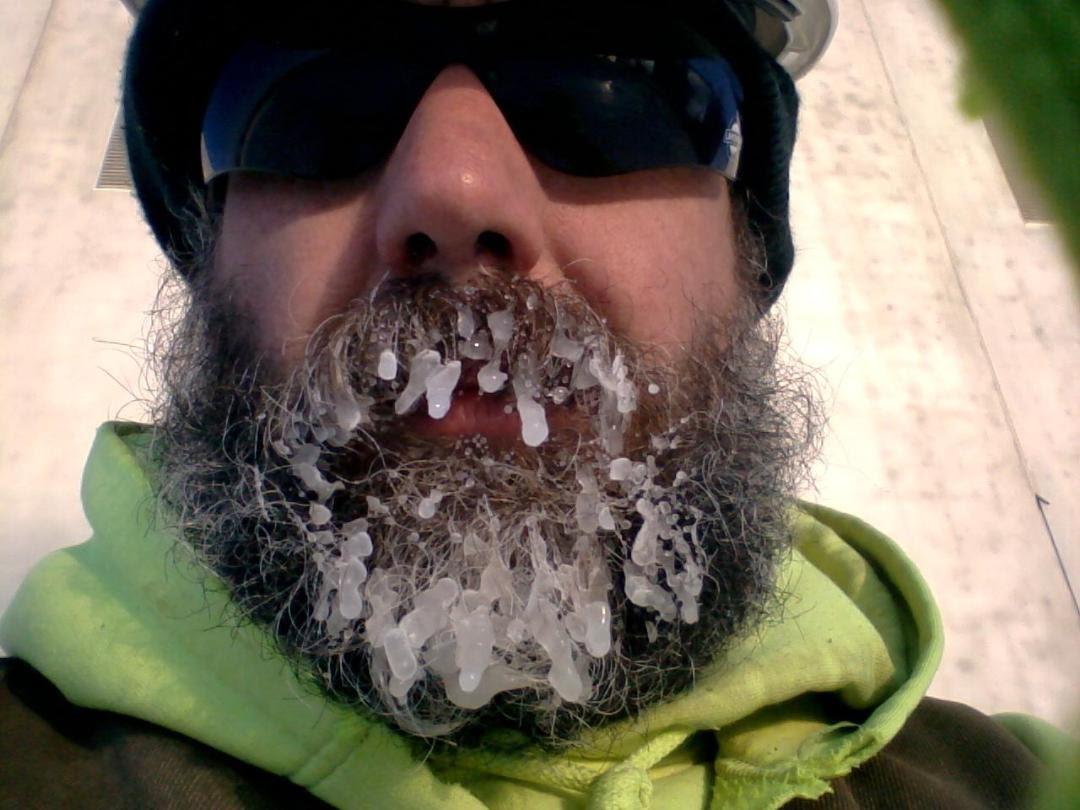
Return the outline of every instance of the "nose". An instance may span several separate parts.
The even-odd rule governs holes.
[[[527,276],[536,268],[543,249],[543,192],[529,161],[497,106],[475,74],[463,65],[443,69],[421,100],[387,163],[376,190],[375,240],[379,258],[393,273],[432,272],[450,276],[468,276],[481,265]]]

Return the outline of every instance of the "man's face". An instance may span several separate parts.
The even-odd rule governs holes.
[[[499,716],[552,741],[566,741],[583,727],[639,711],[681,690],[769,603],[775,560],[786,545],[784,510],[809,457],[811,401],[801,384],[774,368],[776,340],[745,284],[755,264],[734,224],[727,180],[706,168],[657,169],[608,178],[576,178],[548,169],[523,150],[481,82],[465,67],[450,66],[429,87],[387,162],[349,181],[310,182],[250,173],[232,173],[213,251],[193,275],[192,305],[162,360],[165,397],[160,411],[161,489],[177,528],[204,562],[231,587],[235,602],[332,695],[389,717],[409,733],[442,737]]]
[[[323,183],[292,181],[267,175],[237,174],[231,178],[214,272],[222,284],[235,291],[253,330],[252,341],[287,368],[296,362],[314,328],[387,279],[431,272],[461,282],[481,266],[548,286],[569,284],[603,315],[614,332],[638,343],[662,347],[677,356],[702,312],[723,318],[739,302],[735,246],[727,179],[705,169],[661,169],[605,178],[577,178],[550,170],[523,151],[491,97],[470,70],[455,65],[444,70],[421,101],[388,163],[353,180]]]

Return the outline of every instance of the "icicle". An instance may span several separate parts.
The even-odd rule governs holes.
[[[598,517],[598,522],[599,528],[609,531],[614,531],[616,527],[614,517],[609,506],[605,505],[601,507]]]
[[[487,323],[491,333],[492,339],[496,344],[505,345],[510,342],[513,332],[514,322],[513,311],[508,309],[488,313],[487,318]]]
[[[501,390],[504,386],[509,376],[501,371],[499,367],[498,359],[494,358],[492,361],[486,364],[479,370],[477,378],[479,389],[486,393],[495,393]]]
[[[533,399],[529,391],[529,384],[527,380],[522,379],[521,375],[516,375],[513,381],[513,387],[516,398],[516,402],[522,425],[522,439],[527,446],[537,447],[548,438],[549,432],[544,407]]]
[[[624,457],[620,457],[612,460],[610,464],[609,475],[610,480],[618,482],[627,480],[630,476],[633,468],[633,464],[630,459]]]
[[[428,406],[428,415],[434,419],[443,419],[449,411],[452,394],[461,376],[461,361],[452,361],[428,376],[426,382],[426,395]]]
[[[493,348],[487,331],[482,329],[476,331],[470,338],[459,342],[459,351],[461,355],[468,359],[479,360],[488,360],[492,358]]]
[[[373,401],[366,397],[359,401],[350,390],[346,389],[335,397],[334,404],[334,414],[337,428],[342,433],[348,435],[362,422],[366,420],[367,416],[366,410]]]
[[[543,606],[541,613],[532,620],[532,634],[539,644],[544,648],[551,660],[548,679],[555,692],[566,702],[579,702],[585,691],[584,685],[573,663],[571,651],[572,642],[561,629],[552,606],[548,604]]]
[[[398,363],[395,353],[392,349],[386,348],[380,354],[378,359],[377,376],[384,381],[390,381],[395,379],[397,375]]]
[[[431,588],[418,595],[414,601],[414,608],[401,621],[399,626],[405,634],[412,649],[418,649],[434,634],[449,624],[448,607],[457,596],[458,590],[456,584],[451,580],[444,578]]]
[[[417,671],[418,665],[416,657],[403,631],[398,627],[387,631],[383,640],[383,644],[388,663],[394,676],[401,681],[410,681]]]
[[[598,513],[600,502],[597,484],[590,469],[581,465],[577,472],[577,478],[582,490],[578,495],[576,501],[575,515],[580,531],[589,534],[595,532],[598,526]]]
[[[361,586],[367,578],[367,569],[363,562],[354,558],[346,563],[341,578],[341,582],[338,593],[338,610],[343,618],[351,621],[360,617],[363,611],[363,598],[361,594]]]
[[[444,497],[444,493],[436,489],[420,501],[417,512],[419,517],[423,519],[429,519],[434,516],[438,506]]]
[[[369,495],[365,497],[368,514],[373,516],[378,515],[384,515],[389,513],[388,507],[377,498]]]
[[[549,351],[552,356],[567,360],[576,363],[581,357],[584,351],[584,346],[579,342],[568,337],[564,331],[560,328],[554,334]]]
[[[318,446],[307,444],[302,444],[294,450],[290,466],[295,476],[299,478],[307,489],[314,492],[320,502],[325,502],[334,492],[344,488],[344,484],[340,480],[330,485],[316,465],[322,451]]]
[[[596,601],[588,604],[585,609],[585,621],[586,625],[585,640],[586,648],[590,655],[598,658],[607,654],[611,647],[611,621],[610,608],[607,602]]]
[[[309,523],[314,526],[321,526],[326,524],[331,519],[332,515],[331,511],[325,505],[318,503],[311,503],[309,506]]]
[[[552,389],[550,395],[553,402],[557,405],[561,405],[567,401],[571,394],[570,389],[563,386],[557,386]]]
[[[631,554],[632,561],[641,567],[656,562],[657,542],[660,528],[656,509],[653,504],[644,499],[637,499],[636,510],[644,519],[634,541]]]
[[[457,326],[458,334],[467,341],[472,338],[476,329],[476,320],[473,312],[468,306],[459,306],[457,309]]]
[[[664,621],[670,621],[675,618],[676,612],[673,597],[659,586],[643,576],[628,573],[625,577],[625,592],[627,597],[633,604],[656,611]]]
[[[427,349],[416,354],[410,364],[409,379],[405,388],[398,397],[395,403],[395,413],[400,416],[410,411],[425,390],[428,378],[441,368],[441,355],[435,350]]]
[[[487,608],[483,607],[453,623],[457,645],[455,662],[459,669],[459,686],[465,692],[471,692],[476,689],[484,672],[492,663],[492,651],[495,640],[493,629]]]

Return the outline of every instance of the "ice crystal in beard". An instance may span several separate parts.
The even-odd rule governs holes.
[[[454,737],[506,717],[540,740],[565,743],[583,727],[633,713],[683,690],[761,610],[772,592],[773,563],[786,544],[783,513],[813,449],[812,401],[800,375],[778,375],[770,323],[703,324],[682,368],[664,370],[606,334],[602,323],[576,296],[550,293],[528,283],[484,278],[471,291],[415,283],[388,288],[374,301],[328,323],[312,341],[306,362],[285,382],[263,372],[235,332],[236,314],[220,310],[222,296],[195,289],[195,301],[161,364],[168,395],[158,417],[157,446],[162,456],[161,495],[197,556],[230,585],[237,609],[266,628],[291,660],[318,676],[329,695],[391,717],[412,733]],[[491,391],[505,408],[518,400],[514,382],[545,409],[550,435],[536,446],[497,447],[480,436],[450,442],[422,440],[402,430],[401,400],[414,359],[433,351],[443,369],[462,362],[462,386]],[[402,410],[430,413],[427,375],[421,395]]]
[[[268,465],[288,470],[294,480],[275,486],[302,491],[310,500],[290,517],[305,540],[298,551],[311,559],[318,583],[306,648],[331,656],[363,650],[383,709],[414,733],[436,735],[452,729],[461,720],[424,721],[413,707],[435,691],[460,710],[476,710],[507,691],[529,689],[554,703],[588,703],[598,662],[613,655],[611,566],[622,573],[620,596],[661,622],[696,623],[706,561],[699,535],[702,511],[659,474],[666,452],[678,446],[678,428],[665,422],[650,447],[637,440],[630,458],[621,453],[644,429],[630,430],[639,409],[637,374],[597,317],[579,303],[517,280],[458,289],[423,283],[382,289],[371,305],[329,323],[312,343],[308,362],[295,374],[281,405],[261,414],[270,436]],[[424,407],[431,420],[448,416],[464,362],[472,362],[476,388],[518,412],[521,443],[540,452],[491,455],[478,440],[454,448],[390,437],[404,416]],[[586,430],[549,439],[548,409],[578,413]]]

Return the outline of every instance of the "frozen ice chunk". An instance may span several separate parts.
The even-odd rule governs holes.
[[[346,534],[347,539],[342,546],[342,559],[359,558],[365,558],[370,555],[373,549],[372,541],[369,534],[365,531],[360,531],[350,534]]]
[[[449,623],[449,617],[445,609],[429,601],[409,612],[402,620],[399,626],[405,634],[412,648],[418,649],[433,635]]]
[[[687,624],[695,624],[699,619],[699,608],[696,600],[686,600],[681,603],[681,611],[682,621]]]
[[[587,628],[585,620],[582,616],[575,612],[565,616],[564,623],[566,629],[570,637],[576,642],[583,643],[585,639]]]
[[[579,674],[573,664],[572,658],[566,656],[553,661],[548,674],[549,681],[556,692],[565,700],[572,703],[580,701],[584,694],[585,688]]]
[[[442,367],[441,357],[438,351],[427,349],[417,353],[410,362],[409,379],[405,388],[398,397],[395,403],[395,414],[402,415],[408,412],[425,392],[428,378]]]
[[[426,394],[428,406],[428,415],[434,419],[443,419],[449,411],[452,395],[461,375],[461,361],[451,361],[430,375],[426,381]]]
[[[392,676],[389,680],[389,686],[388,690],[392,696],[396,698],[400,701],[404,701],[412,684],[414,679],[404,681]]]
[[[658,585],[643,576],[633,575],[627,575],[625,579],[625,591],[628,599],[634,604],[640,607],[649,608],[658,613],[663,620],[670,621],[675,618],[676,612],[673,597]]]
[[[374,516],[387,514],[389,510],[381,500],[373,496],[367,495],[365,499],[368,511],[368,514]]]
[[[416,650],[432,635],[447,626],[450,620],[449,607],[456,599],[459,593],[458,585],[450,578],[442,578],[434,585],[416,596],[413,609],[404,617],[399,625],[406,634],[412,647]]]
[[[520,375],[516,375],[513,382],[513,387],[516,398],[516,402],[522,425],[522,439],[527,446],[537,447],[548,438],[549,432],[545,411],[543,406],[535,401],[530,394],[527,382]]]
[[[486,364],[479,370],[477,379],[480,390],[486,393],[495,393],[502,389],[508,378],[506,374],[500,370],[498,359],[494,359]]]
[[[484,599],[485,603],[490,604],[501,598],[506,599],[513,599],[513,581],[512,574],[501,558],[496,553],[481,574],[480,593]]]
[[[571,387],[576,390],[583,390],[591,388],[598,384],[596,377],[592,374],[589,368],[590,363],[587,358],[583,356],[575,366],[571,379]]]
[[[519,644],[524,641],[528,634],[528,630],[524,621],[520,618],[515,617],[508,622],[506,631],[508,640],[514,644]]]
[[[381,380],[390,381],[397,377],[398,363],[395,353],[392,349],[386,348],[380,354],[378,360],[377,375]]]
[[[325,530],[307,534],[309,541],[322,546],[330,546],[334,541],[334,536],[332,531]]]
[[[614,517],[609,506],[605,505],[599,510],[598,521],[599,528],[609,531],[614,531],[616,527]]]
[[[609,476],[611,481],[623,481],[628,479],[632,473],[633,463],[629,458],[624,457],[620,457],[612,460],[610,464]]]
[[[417,603],[426,602],[429,598],[446,610],[457,597],[459,593],[459,588],[457,583],[453,579],[446,577],[442,577],[434,586],[420,594],[417,598]]]
[[[416,674],[418,662],[402,628],[398,627],[386,632],[383,640],[383,644],[388,663],[394,676],[402,681],[409,681]]]
[[[582,489],[576,498],[575,515],[578,526],[583,533],[590,534],[596,531],[598,524],[598,513],[600,506],[600,500],[597,483],[591,470],[584,466],[578,466],[577,475],[578,482]]]
[[[468,359],[479,360],[489,360],[492,356],[493,348],[487,331],[482,329],[476,331],[467,339],[460,341],[459,348],[460,354]]]
[[[583,491],[576,496],[575,515],[578,527],[583,533],[591,533],[596,531],[598,525],[599,495],[594,492]]]
[[[294,474],[308,490],[314,492],[320,502],[325,502],[335,491],[344,489],[344,484],[338,480],[331,485],[314,463],[306,463],[295,458],[300,455],[296,452],[291,467]],[[310,447],[309,444],[303,447]]]
[[[434,490],[426,497],[421,500],[418,507],[418,516],[423,519],[431,519],[434,515],[445,494],[438,490]]]
[[[457,643],[455,662],[460,670],[459,679],[460,688],[465,692],[471,692],[476,689],[484,672],[492,664],[492,651],[495,639],[491,621],[486,608],[480,608],[453,623]]]
[[[359,401],[351,391],[345,390],[337,395],[334,400],[334,415],[338,429],[346,434],[350,432],[366,418],[366,406],[370,407],[370,400],[366,402]]]
[[[649,501],[643,498],[638,498],[636,505],[636,510],[644,519],[635,539],[632,549],[631,558],[638,566],[644,566],[656,562],[657,544],[660,528],[659,516],[656,507]]]
[[[611,645],[611,621],[610,608],[607,602],[599,601],[594,601],[585,606],[585,621],[586,625],[585,642],[587,651],[594,657],[602,657],[610,651]]]
[[[458,334],[463,338],[467,340],[473,337],[476,327],[476,321],[473,311],[468,306],[459,306],[457,309],[457,326]]]
[[[309,506],[309,521],[312,526],[321,526],[326,524],[331,519],[332,514],[329,508],[319,503],[311,503]]]
[[[581,357],[585,348],[580,342],[569,337],[562,329],[558,329],[553,337],[549,351],[552,356],[568,360],[571,362],[577,362]]]
[[[500,663],[496,663],[486,669],[476,689],[470,693],[462,690],[457,679],[451,677],[444,681],[447,697],[456,705],[465,709],[477,709],[488,704],[496,694],[505,691],[528,687],[534,685],[530,678]]]
[[[492,339],[496,344],[503,345],[507,344],[510,340],[513,334],[514,321],[513,312],[509,309],[490,312],[487,316],[487,323],[491,333]]]
[[[359,618],[363,611],[363,599],[361,593],[361,587],[367,578],[367,569],[363,562],[354,558],[348,561],[342,573],[341,581],[338,593],[338,610],[343,618],[351,621]]]

